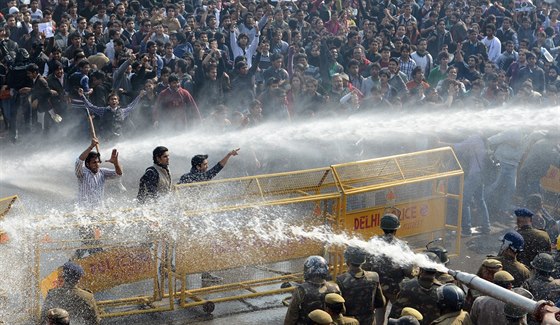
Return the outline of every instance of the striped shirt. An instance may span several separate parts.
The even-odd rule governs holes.
[[[412,80],[412,72],[417,65],[415,61],[410,58],[409,57],[408,61],[405,61],[400,58],[398,59],[400,66],[400,71],[401,71],[406,74],[408,80]]]
[[[105,180],[119,177],[115,170],[111,170],[106,168],[100,168],[98,172],[94,173],[85,166],[84,162],[78,158],[75,163],[75,173],[78,179],[78,205],[81,207],[91,209],[99,208],[103,206],[104,188]]]

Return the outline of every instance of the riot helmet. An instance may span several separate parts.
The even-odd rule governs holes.
[[[531,266],[537,270],[549,273],[554,271],[555,267],[554,266],[554,261],[553,257],[549,254],[545,253],[540,253],[530,262]]]
[[[306,280],[310,279],[314,277],[318,277],[323,279],[327,278],[329,270],[328,265],[326,261],[323,257],[315,255],[308,257],[304,263],[304,279]]]
[[[344,254],[344,258],[347,263],[358,266],[364,263],[365,263],[366,257],[366,252],[362,249],[358,247],[350,246],[345,250]]]
[[[524,244],[524,240],[522,236],[516,231],[509,231],[503,236],[501,240],[503,244],[501,250],[508,248],[511,248],[514,252],[518,253],[522,251],[523,251]]]
[[[457,286],[453,284],[446,284],[441,286],[436,290],[437,296],[437,302],[440,309],[446,309],[452,311],[459,311],[463,307],[465,300],[465,295],[464,291]]]
[[[383,230],[396,230],[400,228],[400,221],[398,217],[394,214],[390,213],[383,215],[380,222],[380,228]]]

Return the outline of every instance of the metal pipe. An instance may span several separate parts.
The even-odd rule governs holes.
[[[560,324],[560,309],[554,306],[553,302],[543,300],[535,301],[520,295],[512,291],[485,280],[473,274],[452,270],[448,270],[448,274],[452,275],[457,280],[472,288],[477,290],[487,295],[502,301],[508,304],[514,305],[531,314],[539,322],[543,321],[543,324]],[[546,317],[546,323],[544,320]]]
[[[538,310],[540,303],[520,295],[512,291],[485,280],[473,274],[452,270],[448,270],[448,274],[452,275],[457,280],[463,283],[469,287],[477,290],[489,296],[493,297],[506,303],[514,305],[529,313],[534,314]]]

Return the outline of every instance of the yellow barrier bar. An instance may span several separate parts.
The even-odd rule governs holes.
[[[102,318],[117,317],[129,316],[134,315],[151,313],[158,312],[162,312],[174,310],[166,307],[156,307],[158,308],[145,309],[141,309],[130,311],[116,312],[114,313],[100,314],[101,319]]]
[[[139,296],[137,297],[130,297],[111,300],[109,300],[97,301],[96,304],[101,307],[106,306],[112,306],[116,305],[127,304],[131,302],[145,303],[149,303],[153,302],[153,301],[150,296]]]
[[[252,293],[232,296],[219,298],[214,298],[207,300],[203,300],[195,302],[189,303],[181,303],[181,307],[186,308],[198,306],[203,305],[209,302],[217,303],[222,302],[259,297],[267,295],[271,295],[289,292],[293,291],[296,287],[292,287],[288,288],[284,288],[267,291],[256,293]]]

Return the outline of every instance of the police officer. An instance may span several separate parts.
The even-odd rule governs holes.
[[[535,271],[534,275],[524,283],[523,287],[529,291],[530,291],[537,301],[543,300],[557,302],[560,298],[560,279],[555,279],[550,276],[554,270],[554,259],[550,254],[544,253],[540,253],[532,260],[531,265]]]
[[[503,270],[509,272],[514,278],[513,287],[519,287],[530,277],[530,273],[527,267],[517,259],[518,254],[523,251],[523,248],[525,244],[523,237],[516,231],[509,231],[501,238],[502,244],[498,256],[488,256],[501,262],[503,267]]]
[[[473,324],[485,325],[488,324],[495,324],[497,325],[505,323],[505,316],[503,311],[504,307],[504,302],[489,296],[482,296],[477,298],[474,302],[470,312],[470,317]],[[495,274],[493,283],[506,289],[511,290],[514,279],[512,275],[506,271],[500,271]]]
[[[334,324],[339,325],[359,325],[360,323],[356,318],[343,316],[346,314],[345,299],[341,295],[334,293],[330,293],[325,296],[325,309],[329,314],[332,318]]]
[[[66,310],[59,308],[54,308],[47,311],[47,321],[46,325],[66,325],[70,324],[69,321],[69,314]]]
[[[408,280],[404,280],[401,284],[401,289],[390,313],[391,317],[395,317],[401,314],[402,309],[405,307],[411,307],[417,309],[424,317],[423,324],[429,324],[440,316],[439,309],[437,303],[438,300],[436,290],[442,285],[435,279],[438,271],[434,268],[430,267],[420,267],[418,277]]]
[[[94,297],[92,292],[81,289],[77,287],[78,283],[85,273],[82,267],[72,262],[68,262],[63,265],[62,271],[62,275],[64,282],[61,288],[50,289],[46,297],[43,305],[41,318],[44,322],[47,318],[47,312],[53,308],[61,308],[66,310],[70,315],[70,324],[99,324],[101,319]]]
[[[518,260],[527,266],[529,266],[538,253],[543,252],[550,252],[551,248],[551,243],[549,235],[545,231],[537,229],[532,226],[532,218],[534,214],[533,212],[524,208],[514,210],[514,212],[517,218],[518,231],[525,241],[525,245],[523,251],[519,253]]]
[[[481,277],[481,278],[490,282],[493,282],[495,273],[496,273],[502,270],[502,263],[495,259],[489,258],[484,260],[482,264],[477,273],[477,276]],[[469,288],[466,299],[464,309],[470,311],[473,303],[475,299],[482,295],[479,291],[471,288]]]
[[[527,325],[527,312],[520,308],[514,305],[510,304],[506,304],[504,307],[504,312],[506,319],[506,325]],[[534,300],[533,296],[528,290],[521,288],[513,288],[512,291],[525,297]]]
[[[310,322],[309,324],[315,325],[313,324],[322,325],[328,325],[333,324],[333,320],[331,316],[326,312],[320,309],[317,309],[311,312],[308,315]]]
[[[308,314],[316,309],[322,309],[324,306],[325,295],[329,293],[341,293],[337,283],[325,281],[329,274],[328,264],[324,258],[320,256],[309,256],[304,263],[304,278],[305,282],[298,286],[293,292],[290,304],[288,308],[284,322],[285,325],[294,325],[307,324],[309,320]]]
[[[371,255],[366,257],[366,262],[363,266],[363,270],[377,272],[379,276],[382,290],[386,299],[392,303],[396,301],[398,293],[400,289],[399,284],[407,277],[413,278],[412,265],[405,268],[392,262],[387,256],[375,256]],[[380,223],[380,227],[384,233],[381,239],[390,244],[404,246],[408,246],[407,243],[397,238],[396,235],[397,231],[400,227],[400,221],[396,214],[388,213],[382,216]],[[376,319],[384,318],[385,308],[376,311]]]
[[[344,253],[345,260],[348,267],[348,271],[336,277],[336,281],[341,291],[342,295],[347,302],[346,305],[347,315],[357,318],[360,324],[369,325],[373,324],[374,308],[381,308],[385,306],[385,301],[379,281],[379,275],[375,272],[365,271],[360,267],[365,263],[366,255],[364,250],[357,247],[349,246]]]
[[[441,286],[436,290],[438,301],[437,301],[441,316],[432,322],[431,324],[439,324],[444,325],[461,324],[468,325],[472,324],[471,320],[468,313],[462,309],[465,301],[465,292],[457,286],[453,284],[446,284]]]

